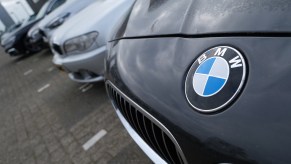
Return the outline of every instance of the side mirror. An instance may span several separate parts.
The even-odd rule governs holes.
[[[51,13],[51,9],[50,9],[46,11],[46,15],[50,14]]]

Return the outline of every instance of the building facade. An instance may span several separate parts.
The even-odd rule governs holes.
[[[37,13],[40,9],[42,6],[47,0],[26,0],[27,2],[35,13]]]
[[[14,21],[6,10],[2,5],[0,2],[0,19],[1,23],[0,27],[0,31],[4,31],[6,27],[9,27],[15,23]]]

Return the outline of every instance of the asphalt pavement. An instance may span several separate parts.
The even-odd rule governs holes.
[[[76,164],[101,163],[134,163],[145,164],[151,162],[134,142],[128,134],[117,117],[107,97],[105,87],[103,82],[88,84],[75,83],[68,78],[67,74],[56,69],[51,62],[52,56],[49,50],[45,50],[39,53],[29,56],[23,57],[11,57],[6,54],[0,48],[0,153],[0,164],[48,164],[53,163],[68,164],[72,163]]]

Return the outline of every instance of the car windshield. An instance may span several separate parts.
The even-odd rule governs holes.
[[[46,2],[42,7],[38,13],[36,17],[36,19],[39,19],[45,16],[47,9],[49,5],[49,2]]]

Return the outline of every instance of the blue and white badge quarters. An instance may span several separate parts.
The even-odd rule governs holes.
[[[196,93],[201,96],[204,97],[208,97],[214,95],[220,91],[223,88],[227,81],[229,76],[229,68],[228,64],[226,60],[220,57],[211,57],[203,62],[197,69],[193,77],[193,87]]]

